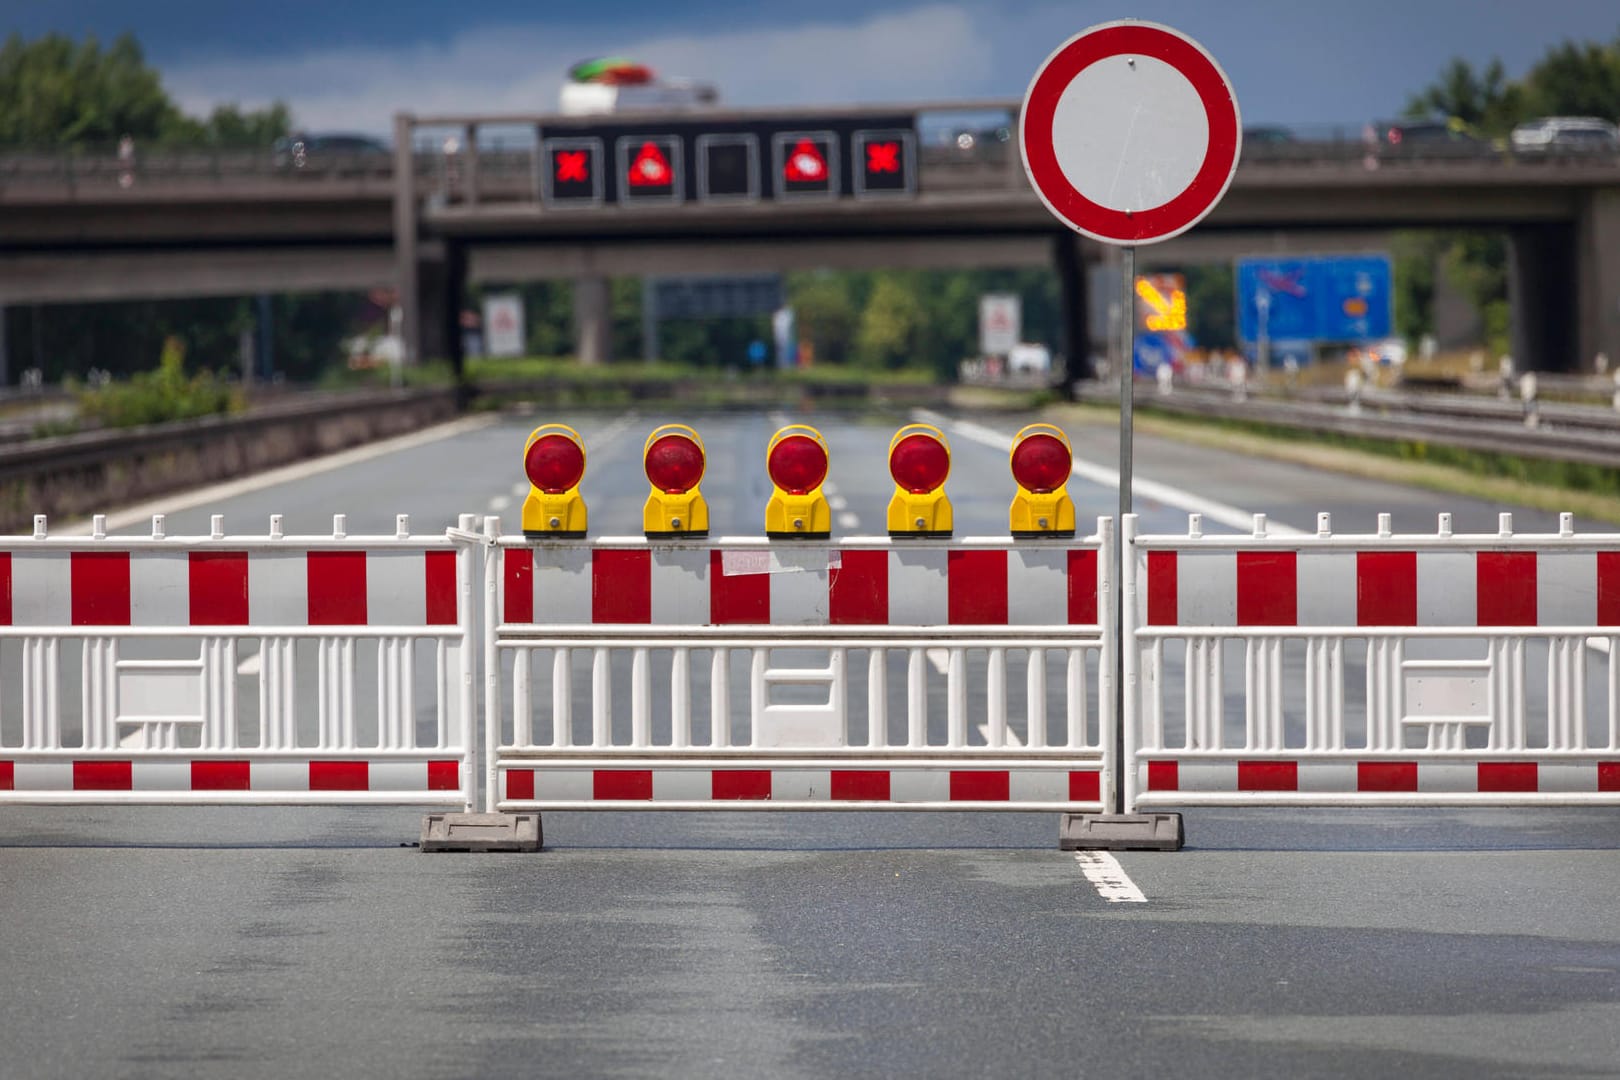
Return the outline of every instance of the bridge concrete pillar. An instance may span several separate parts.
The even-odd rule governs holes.
[[[416,349],[412,362],[420,362],[448,357],[449,342],[446,333],[449,315],[445,301],[447,297],[447,263],[440,245],[427,245],[425,253],[436,257],[419,257],[413,264],[413,278],[416,287],[408,298],[402,295],[402,303],[405,308],[405,336],[408,341],[414,336]]]
[[[1509,284],[1512,354],[1518,371],[1569,371],[1577,369],[1576,318],[1576,267],[1574,230],[1568,225],[1523,226],[1510,230]]]
[[[1059,280],[1061,327],[1060,347],[1065,357],[1064,395],[1072,400],[1075,395],[1073,387],[1076,382],[1096,377],[1091,362],[1091,344],[1088,323],[1089,311],[1088,280],[1082,255],[1081,237],[1066,230],[1053,236],[1054,261]]]
[[[462,375],[464,358],[460,318],[467,280],[465,251],[462,245],[450,241],[441,244],[423,245],[418,248],[420,256],[415,265],[416,292],[414,297],[419,360],[443,359],[449,361],[457,378]]]
[[[581,364],[599,364],[611,360],[611,298],[610,279],[604,276],[577,277],[573,283],[573,316],[576,357]]]
[[[1596,188],[1586,195],[1577,227],[1576,251],[1578,296],[1577,370],[1592,371],[1594,357],[1601,352],[1609,358],[1611,366],[1620,361],[1620,188]]]

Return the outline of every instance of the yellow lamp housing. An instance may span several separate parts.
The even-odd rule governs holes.
[[[1014,438],[1009,457],[1010,467],[1018,489],[1011,504],[1009,518],[1011,536],[1018,538],[1047,538],[1074,537],[1076,530],[1074,505],[1066,490],[1066,483],[1072,468],[1072,447],[1064,431],[1050,424],[1036,423],[1021,429]]]
[[[709,517],[707,504],[698,487],[705,470],[706,456],[701,438],[692,427],[682,424],[667,424],[655,429],[648,437],[644,446],[644,469],[652,489],[644,507],[644,535],[650,539],[707,537],[709,529]]]
[[[524,469],[531,486],[522,509],[522,527],[525,537],[532,539],[583,538],[587,530],[587,508],[579,489],[586,467],[586,453],[583,440],[575,430],[563,424],[544,424],[532,431],[525,444]]]
[[[890,536],[898,538],[949,538],[953,531],[953,516],[951,504],[943,488],[950,471],[950,449],[943,432],[931,425],[918,423],[905,426],[896,432],[889,445],[888,464],[897,488],[888,506],[887,523]]]
[[[765,530],[769,539],[829,539],[831,534],[831,511],[822,489],[828,466],[828,448],[822,433],[807,425],[795,424],[783,427],[772,436],[767,449],[767,470],[773,484],[773,492],[766,507]]]

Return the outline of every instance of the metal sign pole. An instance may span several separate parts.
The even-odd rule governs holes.
[[[1123,245],[1122,249],[1122,288],[1120,308],[1119,435],[1119,496],[1112,569],[1114,586],[1113,634],[1116,645],[1114,659],[1114,724],[1113,747],[1116,779],[1111,809],[1114,814],[1124,814],[1124,785],[1118,778],[1126,767],[1124,741],[1125,698],[1124,655],[1129,643],[1124,640],[1124,530],[1125,517],[1132,513],[1134,329],[1135,245]]]

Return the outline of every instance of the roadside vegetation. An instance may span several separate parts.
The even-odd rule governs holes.
[[[126,381],[110,381],[96,387],[77,389],[76,393],[80,422],[103,427],[129,427],[240,411],[245,406],[241,392],[206,371],[186,375],[184,347],[177,337],[165,342],[157,370],[137,373]]]

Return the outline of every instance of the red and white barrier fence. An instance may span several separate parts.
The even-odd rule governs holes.
[[[149,537],[107,537],[99,517],[91,537],[51,537],[38,517],[33,537],[0,540],[0,802],[412,803],[472,807],[475,799],[473,553],[444,536],[412,536],[402,514],[394,536],[346,537],[341,514],[330,537],[283,537],[278,516],[266,536],[227,536],[217,515],[208,537],[168,537],[159,515]]]
[[[1450,515],[1442,514],[1435,535],[1391,535],[1388,515],[1381,515],[1377,535],[1334,536],[1324,513],[1316,535],[1268,536],[1260,514],[1252,536],[1203,536],[1195,514],[1187,536],[1137,535],[1134,517],[1125,523],[1126,808],[1192,804],[1529,803],[1620,802],[1620,536],[1575,534],[1568,514],[1558,535],[1516,535],[1506,513],[1496,535],[1452,535]]]
[[[568,807],[1006,809],[1100,810],[1111,794],[1112,656],[1105,631],[1111,526],[1105,520],[1094,537],[1070,541],[852,539],[836,543],[734,539],[649,542],[641,538],[533,541],[500,537],[494,518],[486,520],[492,555],[486,565],[485,677],[488,808],[493,811]],[[613,687],[628,682],[630,701],[615,707]]]

